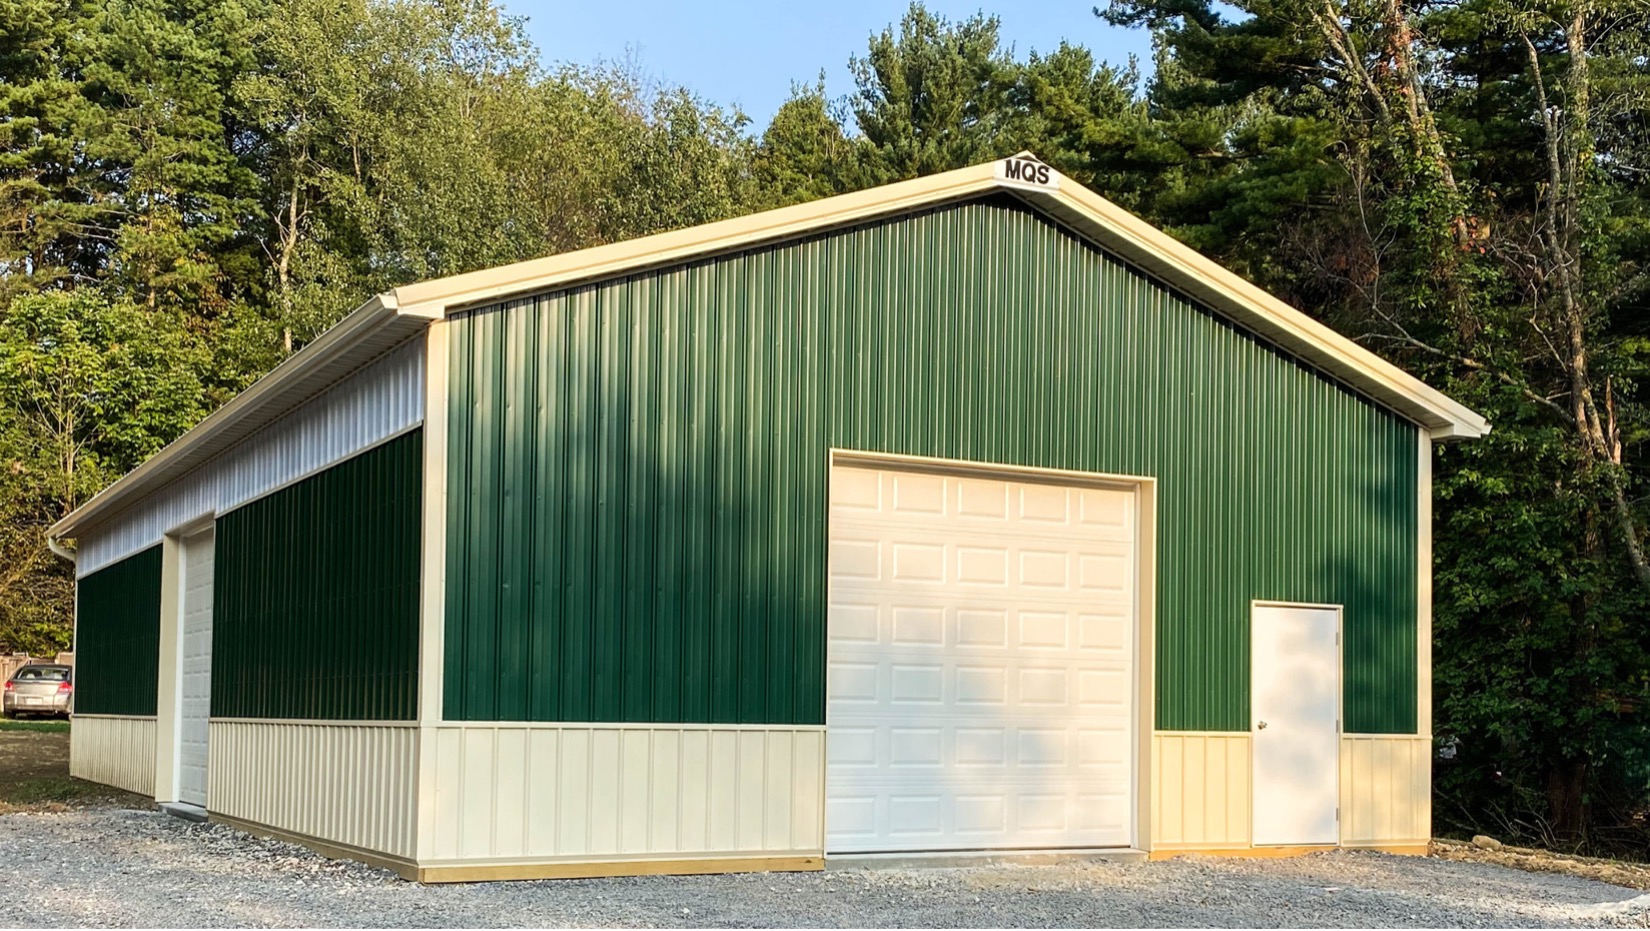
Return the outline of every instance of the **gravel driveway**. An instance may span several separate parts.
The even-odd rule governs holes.
[[[1650,900],[1624,888],[1570,877],[1519,872],[1498,866],[1340,851],[1289,860],[1186,860],[1152,863],[916,870],[838,870],[819,873],[501,883],[422,887],[358,864],[326,860],[299,847],[256,839],[221,826],[190,824],[156,812],[113,809],[0,815],[0,920],[9,925],[220,926],[493,926],[548,925],[679,926],[1600,926],[1647,926]]]

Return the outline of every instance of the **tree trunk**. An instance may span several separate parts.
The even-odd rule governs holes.
[[[1569,758],[1556,763],[1548,772],[1546,791],[1551,829],[1556,839],[1565,843],[1576,843],[1585,840],[1587,822],[1586,787],[1589,768],[1586,758]]]
[[[1625,477],[1615,455],[1611,432],[1602,419],[1591,380],[1587,325],[1590,313],[1578,271],[1584,260],[1579,244],[1580,207],[1585,195],[1585,180],[1593,155],[1589,125],[1590,85],[1586,40],[1588,25],[1586,3],[1576,5],[1564,34],[1569,60],[1568,75],[1561,86],[1564,94],[1561,114],[1550,104],[1539,52],[1527,35],[1523,36],[1539,110],[1538,121],[1543,130],[1548,179],[1539,239],[1544,253],[1543,259],[1558,300],[1559,315],[1566,342],[1569,389],[1578,442],[1585,459],[1602,472],[1617,530],[1630,566],[1639,584],[1650,592],[1650,560],[1645,555],[1627,492]]]

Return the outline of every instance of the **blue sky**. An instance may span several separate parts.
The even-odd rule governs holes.
[[[788,94],[792,81],[811,83],[824,69],[828,94],[834,98],[853,90],[846,63],[851,54],[863,54],[869,36],[901,18],[908,0],[841,0],[798,4],[755,0],[668,2],[664,0],[502,0],[509,14],[528,17],[528,31],[547,61],[582,64],[633,57],[650,77],[665,83],[685,85],[716,103],[741,106],[753,119],[758,133]],[[1022,59],[1028,50],[1050,51],[1063,39],[1089,47],[1099,58],[1122,64],[1131,53],[1138,55],[1144,68],[1150,64],[1150,38],[1146,31],[1115,28],[1092,15],[1095,0],[1021,0],[998,9],[1004,39]],[[981,9],[980,3],[929,0],[927,8],[955,22]]]

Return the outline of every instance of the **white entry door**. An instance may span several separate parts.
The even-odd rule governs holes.
[[[1333,607],[1257,605],[1252,612],[1253,780],[1253,838],[1256,845],[1317,845],[1338,843],[1340,660],[1339,637],[1340,611]]]
[[[1135,553],[1136,498],[1134,491],[836,465],[830,479],[826,850],[833,853],[974,849],[1108,847],[1133,844]]]
[[[182,540],[182,609],[179,774],[179,800],[207,807],[208,745],[212,658],[214,531],[207,530]]]

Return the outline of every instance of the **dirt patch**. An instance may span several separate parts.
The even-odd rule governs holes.
[[[69,775],[69,735],[67,730],[49,730],[14,726],[0,729],[0,792],[6,787],[28,779]]]
[[[10,724],[0,730],[0,813],[24,811],[62,811],[91,804],[110,804],[148,806],[149,801],[120,790],[73,778],[69,774],[69,733],[67,728]]]
[[[1466,842],[1447,840],[1433,840],[1430,853],[1442,859],[1460,862],[1484,862],[1534,872],[1553,873],[1574,876],[1641,890],[1650,890],[1650,864],[1645,864],[1570,855],[1529,848],[1504,846],[1494,850],[1483,849]]]

